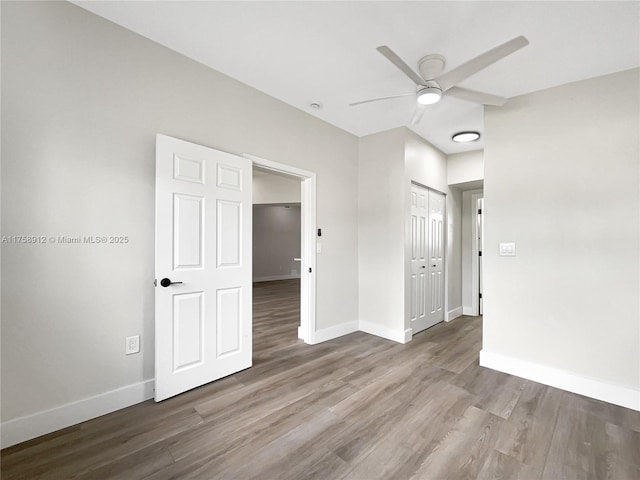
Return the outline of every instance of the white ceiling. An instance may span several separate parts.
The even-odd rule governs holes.
[[[304,1],[276,2],[214,1],[178,2],[156,1],[75,1],[78,5],[358,136],[365,135],[409,124],[415,103],[413,96],[348,107],[349,102],[414,91],[415,85],[375,49],[381,45],[388,45],[416,70],[419,58],[433,52],[446,56],[448,70],[518,35],[525,35],[531,44],[463,82],[459,86],[507,97],[515,96],[570,82],[640,66],[640,3],[636,1],[563,2],[397,1],[314,2]],[[482,141],[466,145],[453,144],[451,134],[463,130],[483,130],[483,106],[445,96],[438,104],[429,107],[422,121],[414,131],[447,154],[482,148]],[[323,107],[316,111],[309,106],[315,101]]]

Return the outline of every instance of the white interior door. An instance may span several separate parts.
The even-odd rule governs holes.
[[[430,190],[428,192],[428,204],[429,208],[428,223],[428,251],[429,251],[427,268],[429,272],[429,291],[427,297],[427,304],[428,308],[427,317],[427,326],[432,326],[444,320],[444,229],[445,197],[443,194]]]
[[[410,317],[411,327],[414,334],[427,328],[427,295],[429,282],[427,266],[428,258],[428,190],[412,184],[411,189],[411,208],[410,215],[411,221],[410,242],[410,279],[409,283],[410,293]]]
[[[155,368],[155,400],[159,401],[249,367],[252,363],[251,214],[252,162],[248,159],[158,134],[156,145],[156,223]]]

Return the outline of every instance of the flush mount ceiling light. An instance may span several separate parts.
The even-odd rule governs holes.
[[[459,132],[453,135],[452,138],[453,141],[459,143],[467,143],[477,141],[480,137],[480,133],[473,131],[467,131],[465,132]]]
[[[417,101],[422,105],[429,105],[434,104],[441,100],[442,92],[440,88],[433,86],[428,86],[421,89],[417,92]]]

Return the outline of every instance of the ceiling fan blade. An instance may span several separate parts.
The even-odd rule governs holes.
[[[497,106],[502,106],[507,102],[507,98],[502,97],[467,89],[459,87],[451,87],[446,91],[446,95],[450,95],[460,99],[469,101],[481,104]]]
[[[443,91],[449,90],[453,86],[492,64],[529,44],[529,41],[523,36],[519,36],[484,53],[444,74],[439,76],[434,79]]]
[[[410,123],[411,126],[415,126],[419,124],[421,121],[423,117],[426,110],[426,107],[417,105],[415,109],[411,120]]]
[[[417,85],[425,85],[425,80],[407,64],[394,52],[390,48],[386,46],[381,46],[376,49],[389,60],[406,75]]]
[[[372,102],[389,99],[407,96],[414,96],[417,94],[414,92],[410,93],[408,93],[389,96],[376,98],[362,101],[360,101],[349,104],[349,106],[354,106],[366,103]]]

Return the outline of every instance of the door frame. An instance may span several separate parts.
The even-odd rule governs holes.
[[[448,272],[449,268],[448,259],[448,214],[447,205],[448,197],[447,193],[425,185],[415,180],[409,180],[409,199],[412,185],[440,194],[444,197],[443,216],[443,260],[444,264],[443,269],[444,276],[443,297],[443,321],[448,323],[448,284],[449,276]],[[405,339],[405,343],[410,342],[414,333],[411,327],[410,310],[410,287],[408,279],[411,275],[410,268],[410,243],[405,240]],[[410,227],[410,200],[406,200],[408,204],[407,210],[405,214],[405,235],[409,235]]]
[[[472,209],[472,247],[471,282],[471,305],[472,315],[476,316],[480,315],[479,308],[480,273],[479,268],[479,258],[480,246],[478,239],[477,219],[478,215],[478,200],[485,197],[483,192],[474,194],[471,197]],[[483,205],[483,216],[485,214]]]
[[[249,154],[242,154],[242,156],[252,161],[254,165],[263,169],[296,177],[301,180],[301,246],[300,305],[300,325],[298,329],[298,337],[308,344],[316,344],[316,212],[316,173]]]

